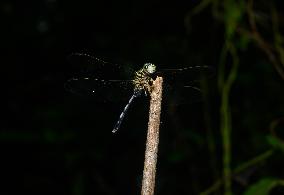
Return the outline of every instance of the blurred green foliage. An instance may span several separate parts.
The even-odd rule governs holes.
[[[278,185],[284,185],[283,179],[282,181],[274,178],[265,178],[263,179],[262,179],[256,183],[251,185],[248,190],[243,194],[246,195],[256,195],[254,194],[263,195],[269,195],[271,190]]]

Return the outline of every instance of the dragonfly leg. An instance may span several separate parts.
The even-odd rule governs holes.
[[[151,77],[149,80],[149,81],[144,87],[145,94],[148,92],[150,95],[153,89],[152,85],[154,81]]]

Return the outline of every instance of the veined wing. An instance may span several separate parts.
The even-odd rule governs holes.
[[[201,80],[203,78],[208,78],[212,77],[215,73],[215,71],[213,67],[207,66],[191,66],[189,67],[180,68],[174,69],[166,69],[158,70],[157,73],[158,76],[162,76],[166,82],[170,84],[174,84],[179,83],[185,85],[190,85],[192,82]]]
[[[134,89],[133,82],[132,80],[106,80],[90,77],[83,77],[79,78],[73,78],[68,80],[65,84],[65,88],[69,91],[78,95],[95,97],[94,98],[95,100],[102,101],[114,101],[112,102],[129,99],[128,98],[132,95]]]
[[[86,53],[72,53],[67,58],[75,72],[81,74],[80,76],[83,75],[91,75],[92,77],[104,79],[129,79],[129,75],[130,77],[134,71],[131,69],[129,67],[123,66],[119,64],[107,62],[101,59]]]
[[[164,91],[163,100],[166,104],[176,105],[180,105],[189,104],[197,102],[202,101],[203,98],[202,97],[203,94],[201,89],[197,86],[191,85],[185,85],[187,86],[176,84],[178,85],[170,85],[165,83],[164,87]]]

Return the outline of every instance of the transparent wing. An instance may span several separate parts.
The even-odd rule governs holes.
[[[213,67],[207,66],[192,66],[190,67],[181,68],[173,69],[163,69],[158,71],[157,74],[158,76],[162,76],[167,83],[170,84],[175,84],[179,83],[185,85],[190,85],[195,81],[199,81],[203,78],[208,78],[212,77],[215,73],[215,69]]]
[[[170,85],[166,84],[164,87],[164,91],[163,100],[166,104],[177,105],[189,104],[197,102],[202,101],[203,98],[202,97],[203,94],[200,88],[196,86],[192,85],[182,86],[184,85]]]
[[[104,79],[129,79],[129,78],[132,74],[133,70],[131,68],[127,68],[127,66],[123,66],[118,64],[107,62],[101,59],[86,53],[73,53],[67,57],[67,59],[72,66],[73,71],[78,74],[78,76],[84,75],[88,75],[86,77],[92,76],[92,77]]]
[[[68,80],[65,84],[65,89],[66,89],[71,92],[81,96],[89,96],[94,97],[95,100],[102,101],[119,101],[128,99],[133,93],[133,89],[134,89],[132,80],[106,80],[94,78],[86,77],[82,78],[73,78]]]

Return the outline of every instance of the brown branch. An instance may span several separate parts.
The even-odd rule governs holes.
[[[157,157],[159,138],[160,112],[161,113],[162,90],[162,86],[163,80],[161,77],[157,77],[153,84],[153,90],[151,94],[150,107],[148,127],[145,156],[143,176],[142,186],[141,193],[143,195],[154,195],[156,169]]]

